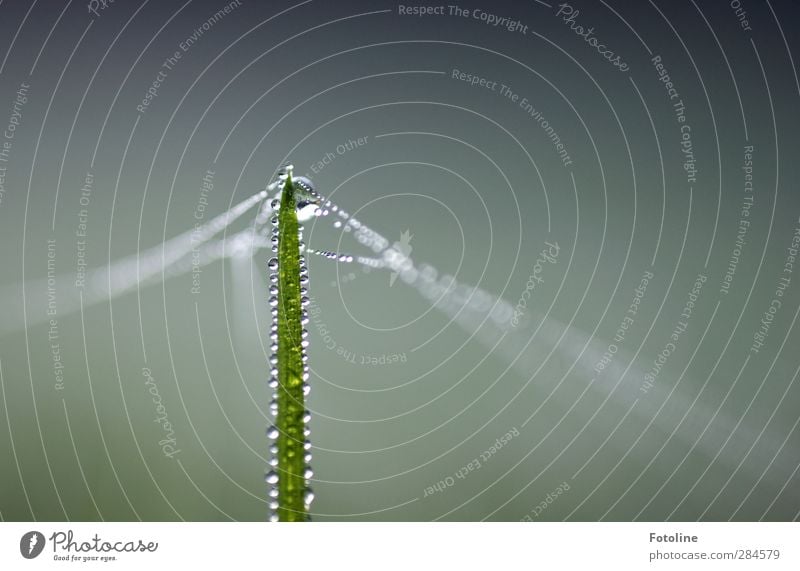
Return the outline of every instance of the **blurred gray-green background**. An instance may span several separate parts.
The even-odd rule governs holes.
[[[48,2],[5,1],[0,8],[0,230],[0,418],[0,515],[5,520],[264,520],[266,513],[268,326],[265,264],[270,251],[226,257],[179,276],[136,283],[137,267],[80,286],[80,272],[140,253],[211,219],[262,188],[288,160],[329,198],[436,275],[405,275],[311,257],[311,431],[315,520],[794,520],[800,511],[800,385],[797,378],[800,202],[798,160],[797,6],[792,2],[461,2],[456,5],[305,1]],[[310,247],[373,256],[351,233],[332,226],[334,213],[305,225]],[[253,225],[255,209],[227,228],[221,240]],[[132,286],[109,300],[101,294],[117,278]]]

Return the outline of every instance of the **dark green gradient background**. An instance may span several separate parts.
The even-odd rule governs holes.
[[[601,2],[574,0],[578,20],[631,66],[621,73],[565,25],[553,9],[536,2],[459,3],[524,22],[526,35],[466,18],[401,16],[394,2],[243,2],[200,37],[169,74],[144,115],[135,110],[164,62],[224,1],[112,3],[95,18],[83,4],[60,2],[4,2],[0,8],[0,79],[0,125],[5,126],[21,81],[31,85],[12,147],[0,209],[1,319],[0,514],[4,520],[264,520],[266,515],[267,404],[265,250],[250,259],[219,262],[203,268],[198,295],[186,275],[57,318],[66,388],[56,391],[46,323],[47,297],[21,286],[47,276],[47,240],[56,240],[57,300],[73,295],[80,188],[89,169],[96,177],[88,211],[87,262],[95,268],[190,229],[206,169],[216,171],[206,219],[260,189],[285,159],[313,177],[318,190],[394,242],[408,229],[414,258],[516,305],[545,241],[558,241],[561,254],[531,298],[533,326],[509,332],[522,346],[544,316],[556,336],[533,335],[538,357],[509,366],[514,357],[478,341],[414,290],[385,273],[310,259],[311,290],[320,313],[311,333],[314,520],[666,520],[794,520],[800,509],[797,468],[800,460],[797,310],[800,275],[794,274],[761,352],[748,351],[774,293],[800,213],[798,139],[797,29],[800,19],[793,1],[743,2],[753,31],[742,30],[728,1]],[[626,376],[593,373],[597,355],[574,341],[594,335],[593,348],[608,346],[646,269],[655,275],[615,363]],[[662,57],[684,101],[699,171],[691,192],[682,167],[679,126],[647,50]],[[754,145],[754,202],[745,244],[729,295],[719,293],[739,226],[744,145]],[[513,101],[451,77],[453,68],[507,85],[542,112],[568,149],[574,164],[564,167],[544,130]],[[649,394],[639,391],[644,375],[674,328],[696,276],[709,276],[687,329]],[[150,368],[182,451],[168,459],[158,443],[164,437],[141,371]],[[368,254],[356,241],[319,220],[306,231],[313,247]],[[513,427],[521,432],[474,472],[433,496],[424,492],[474,460]],[[564,481],[570,488],[536,516],[532,510]],[[362,357],[398,354],[406,361],[387,365],[361,364]],[[337,144],[367,136],[367,144],[338,155]],[[336,158],[315,175],[310,166],[330,152]],[[338,347],[353,353],[355,364],[336,352]],[[322,322],[336,348],[319,333]]]

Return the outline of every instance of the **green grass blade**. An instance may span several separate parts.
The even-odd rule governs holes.
[[[278,508],[277,513],[279,521],[306,521],[308,517],[305,501],[307,464],[305,460],[305,414],[303,368],[301,277],[299,225],[297,216],[295,191],[289,175],[283,189],[278,216],[279,221],[278,254],[278,349],[277,428],[279,433],[277,438],[278,478]]]

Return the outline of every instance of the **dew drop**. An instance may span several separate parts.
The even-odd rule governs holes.
[[[268,261],[267,267],[272,271],[274,271],[278,269],[278,259],[274,257]]]
[[[297,215],[298,221],[306,221],[316,216],[319,216],[319,207],[315,203],[311,202],[298,202]]]
[[[306,382],[304,382],[303,385],[303,392],[304,396],[308,396],[310,394],[311,388],[310,384]]]
[[[307,410],[306,410],[303,415],[303,421],[304,423],[308,423],[311,419],[311,415],[309,411]]]
[[[274,470],[270,470],[266,475],[265,477],[265,481],[270,484],[277,484],[279,479],[278,474]]]
[[[306,479],[310,479],[312,478],[314,474],[313,470],[309,467],[307,467],[304,472],[304,478]]]
[[[277,296],[273,296],[275,295],[271,296],[270,297],[268,301],[268,302],[271,307],[277,307],[278,303],[278,299]]]
[[[341,221],[338,220],[334,222],[333,227],[339,229],[337,228],[341,228],[342,224]]]
[[[273,426],[268,427],[266,434],[267,436],[270,440],[274,440],[278,438],[279,434],[278,428],[273,425]]]
[[[313,501],[315,497],[314,493],[311,488],[309,488],[305,490],[304,495],[304,502],[306,506],[306,507],[310,506]]]

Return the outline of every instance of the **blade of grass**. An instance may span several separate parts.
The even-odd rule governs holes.
[[[278,216],[279,223],[278,252],[278,349],[277,428],[279,433],[277,439],[278,455],[278,508],[277,513],[279,521],[306,521],[308,517],[305,501],[307,464],[305,460],[305,417],[303,366],[301,278],[299,225],[297,216],[295,190],[289,175],[282,192]]]

